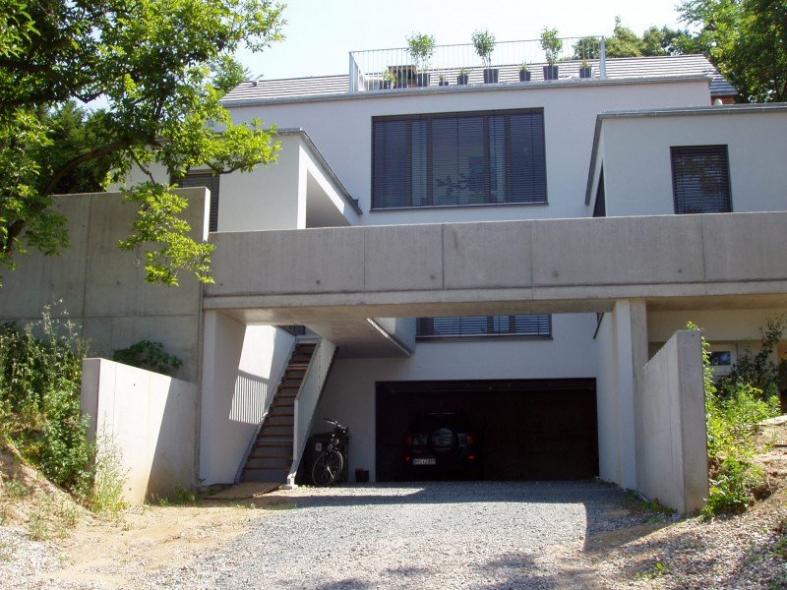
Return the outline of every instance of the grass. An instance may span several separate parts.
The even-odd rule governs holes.
[[[659,522],[663,522],[669,517],[673,516],[677,511],[663,504],[657,499],[648,499],[643,497],[637,492],[633,490],[626,490],[626,502],[629,508],[641,512],[648,513],[652,516],[647,520],[652,523]]]
[[[13,556],[14,552],[14,548],[8,543],[0,541],[0,562],[6,562],[10,561]]]
[[[23,483],[15,479],[9,479],[3,483],[3,489],[5,494],[9,499],[14,500],[20,499],[27,494],[27,488]]]
[[[38,504],[30,515],[28,523],[28,535],[32,540],[43,541],[58,538],[67,538],[80,521],[80,515],[77,506],[65,498],[56,498],[47,494]]]
[[[199,496],[196,492],[177,486],[173,493],[167,496],[158,496],[154,498],[154,503],[162,507],[177,506],[193,506],[199,504]]]
[[[646,580],[652,580],[666,575],[670,573],[670,569],[663,561],[656,561],[653,566],[643,571],[639,572],[635,575],[635,579],[643,581]]]

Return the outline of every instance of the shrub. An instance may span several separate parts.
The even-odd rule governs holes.
[[[728,380],[724,390],[720,390],[716,385],[710,359],[710,345],[702,338],[706,409],[710,489],[708,500],[702,514],[709,517],[723,513],[743,512],[751,502],[754,490],[762,485],[764,478],[763,470],[752,461],[756,450],[754,438],[756,426],[760,421],[779,414],[779,402],[776,396],[766,397],[762,390],[742,379]],[[689,323],[688,329],[698,329],[696,325]]]
[[[113,354],[112,360],[136,367],[172,376],[182,364],[182,360],[173,355],[166,352],[162,343],[146,340],[142,340],[125,349],[116,350]]]
[[[24,331],[12,324],[0,325],[0,434],[10,439],[26,459],[35,465],[53,482],[78,495],[85,496],[89,491],[92,480],[91,469],[94,450],[87,437],[87,424],[80,411],[81,362],[86,348],[69,321],[54,321],[50,309],[45,307],[41,323]],[[33,335],[34,328],[41,333],[40,338]]]

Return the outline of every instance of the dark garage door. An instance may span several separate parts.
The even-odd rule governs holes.
[[[559,480],[592,478],[598,474],[598,461],[595,380],[567,380],[402,382],[378,383],[376,406],[376,460],[378,481],[396,481],[413,478],[404,472],[404,440],[411,423],[420,416],[435,412],[457,412],[465,416],[481,442],[482,478],[490,480]]]

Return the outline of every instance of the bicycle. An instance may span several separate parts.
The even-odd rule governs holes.
[[[329,418],[323,420],[334,427],[328,443],[324,447],[322,451],[315,460],[312,467],[312,480],[315,485],[320,486],[330,486],[335,484],[340,478],[344,468],[346,451],[344,442],[347,438],[349,429],[341,424],[337,421]]]

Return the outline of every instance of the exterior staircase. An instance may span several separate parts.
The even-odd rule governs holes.
[[[295,400],[315,351],[317,342],[300,342],[296,344],[269,410],[263,421],[247,459],[241,477],[242,481],[286,482],[293,461],[294,411]]]

